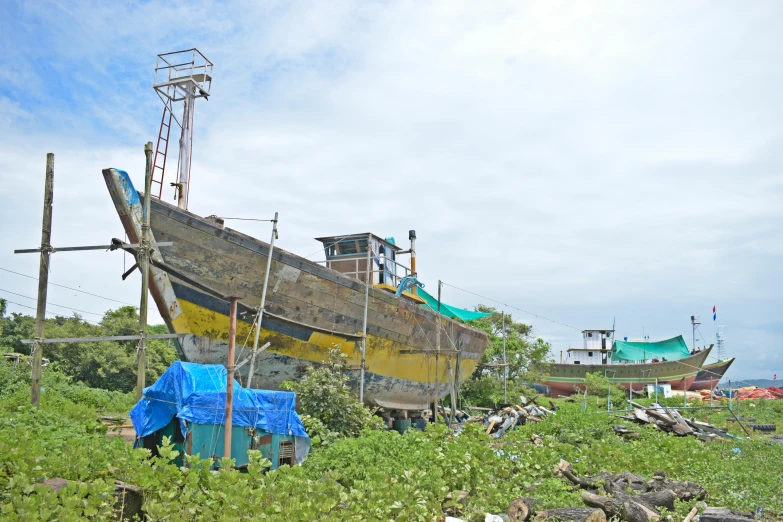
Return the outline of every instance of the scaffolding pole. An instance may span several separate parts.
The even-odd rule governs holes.
[[[40,407],[40,392],[42,372],[42,359],[44,330],[48,283],[48,278],[50,255],[52,250],[51,243],[52,214],[53,200],[54,153],[47,153],[44,202],[43,209],[42,234],[40,251],[39,274],[39,280],[35,327],[35,341],[33,345],[33,357],[31,397],[31,404],[36,407]]]

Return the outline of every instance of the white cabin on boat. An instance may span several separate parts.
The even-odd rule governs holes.
[[[593,365],[600,364],[611,364],[612,350],[614,330],[583,330],[583,348],[569,348],[566,363],[577,364],[589,364]]]

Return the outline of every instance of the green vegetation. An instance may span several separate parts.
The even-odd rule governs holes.
[[[382,427],[381,420],[373,416],[373,412],[362,404],[347,385],[348,378],[343,371],[347,369],[346,356],[338,350],[330,350],[328,360],[318,367],[308,366],[306,375],[297,382],[284,382],[282,387],[297,394],[297,411],[302,415],[302,419],[314,445],[330,442],[338,438],[358,436],[363,429]]]
[[[53,367],[58,369],[64,374],[91,387],[123,392],[133,391],[136,383],[136,341],[104,341],[97,342],[46,344],[44,357],[50,360]],[[134,307],[126,306],[106,313],[98,325],[88,323],[78,315],[67,317],[58,316],[45,321],[45,336],[49,338],[93,337],[138,334],[138,315]],[[23,314],[13,313],[7,317],[0,313],[0,351],[30,354],[30,347],[21,343],[21,339],[33,339],[35,318]],[[177,357],[176,351],[171,341],[152,340],[148,341],[146,383],[153,383]],[[164,324],[148,327],[149,333],[169,333]]]
[[[304,465],[264,473],[268,463],[254,454],[249,471],[209,471],[208,461],[191,460],[189,469],[168,464],[174,455],[171,447],[163,447],[159,458],[149,459],[145,450],[134,450],[120,438],[107,436],[95,410],[125,412],[133,402],[132,395],[91,389],[50,368],[45,369],[41,411],[29,408],[29,368],[0,363],[0,517],[4,520],[60,520],[103,519],[111,515],[113,480],[120,480],[143,487],[146,512],[150,520],[230,520],[251,517],[258,520],[440,520],[447,493],[462,490],[470,492],[462,519],[483,520],[485,512],[502,513],[516,496],[533,496],[545,507],[580,506],[579,494],[565,480],[554,477],[554,468],[561,458],[570,461],[579,476],[629,470],[649,477],[659,468],[675,479],[698,481],[710,491],[709,503],[749,512],[762,505],[770,521],[782,514],[783,444],[768,444],[765,437],[705,444],[692,437],[675,437],[644,426],[632,426],[642,435],[629,441],[612,433],[611,426],[625,421],[594,408],[595,400],[588,400],[588,412],[581,413],[582,401],[559,401],[560,410],[540,424],[522,426],[498,440],[487,438],[481,426],[468,426],[456,437],[442,424],[422,432],[411,430],[404,435],[380,430],[364,430],[358,438],[341,438],[315,448]],[[741,404],[761,422],[779,422],[783,417],[783,400]],[[55,494],[40,484],[48,477],[61,477],[79,482]],[[720,425],[730,414],[725,411],[694,410],[700,417]],[[543,448],[529,443],[533,433],[543,437]],[[678,505],[679,520],[691,506]]]
[[[525,387],[525,383],[533,383],[545,376],[548,370],[547,358],[550,352],[550,345],[542,339],[533,337],[533,328],[529,325],[514,321],[510,314],[504,317],[492,307],[480,305],[475,310],[492,314],[471,322],[471,326],[487,332],[490,340],[479,366],[469,380],[464,383],[460,391],[467,405],[485,407],[494,407],[503,402],[503,379],[505,366],[493,366],[504,362],[503,326],[505,325],[505,345],[506,361],[510,364],[507,368],[507,397],[510,402],[518,401],[519,395],[531,396],[530,390]]]
[[[276,521],[347,520],[442,521],[444,510],[459,507],[446,496],[462,489],[470,494],[458,516],[466,520],[483,520],[485,513],[504,513],[514,497],[534,496],[543,508],[581,506],[579,495],[566,480],[555,478],[554,469],[560,459],[571,461],[578,476],[629,471],[648,476],[661,469],[674,479],[697,481],[711,492],[707,502],[750,513],[762,505],[767,521],[782,519],[783,447],[764,436],[704,443],[693,437],[677,437],[646,426],[635,426],[606,411],[607,384],[600,375],[589,377],[586,412],[580,395],[574,401],[558,400],[559,411],[539,424],[522,426],[498,439],[490,439],[480,425],[467,425],[457,436],[444,425],[430,426],[426,432],[411,430],[402,435],[378,429],[371,412],[356,401],[342,373],[345,361],[335,353],[323,367],[311,369],[303,380],[286,386],[298,393],[298,405],[316,445],[304,465],[268,471],[269,463],[252,451],[248,471],[231,470],[228,462],[221,463],[224,471],[210,471],[212,460],[188,459],[189,467],[180,468],[171,463],[177,455],[172,446],[161,447],[159,457],[149,458],[148,450],[134,449],[120,438],[108,436],[106,427],[97,420],[102,412],[124,414],[132,407],[135,343],[82,344],[46,347],[51,366],[44,368],[40,411],[30,408],[30,368],[26,361],[0,361],[0,520],[100,520],[112,517],[114,480],[144,487],[144,508],[148,519],[178,521],[247,519]],[[507,351],[511,364],[508,397],[530,393],[521,386],[541,374],[548,345],[532,338],[530,328],[507,319]],[[75,317],[47,320],[47,336],[105,335],[134,332],[136,317],[132,307],[107,313],[99,327]],[[502,373],[494,370],[478,371],[461,391],[474,405],[492,405],[502,401]],[[32,337],[32,320],[16,314],[0,320],[2,348],[27,352],[17,340]],[[783,422],[783,401],[744,401],[738,405],[744,416],[754,416],[760,424]],[[745,436],[728,410],[694,410],[686,414],[731,429],[732,434]],[[502,343],[496,313],[481,324],[492,336],[485,362],[502,361]],[[176,354],[166,343],[156,342],[148,383],[163,371]],[[73,483],[56,494],[42,484],[51,477],[70,479]],[[627,439],[611,431],[619,423],[633,428],[641,436]],[[626,395],[612,390],[614,407],[623,406]],[[681,519],[691,506],[680,503],[674,520]],[[682,399],[661,399],[667,405],[680,407]],[[543,447],[530,443],[533,434],[543,439]],[[652,400],[636,399],[646,405]]]
[[[598,398],[605,398],[609,397],[612,405],[613,409],[623,408],[627,408],[628,393],[621,384],[613,384],[609,378],[597,372],[592,373],[588,373],[585,377],[584,385],[588,395]]]

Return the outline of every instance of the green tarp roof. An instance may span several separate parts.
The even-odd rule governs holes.
[[[490,315],[490,313],[478,312],[463,309],[451,306],[441,302],[440,307],[441,314],[447,317],[454,318],[458,318],[464,321],[469,321]],[[417,291],[418,296],[425,300],[428,306],[433,310],[437,311],[438,307],[438,303],[437,299],[420,288]]]
[[[655,358],[661,359],[665,357],[668,360],[677,360],[691,355],[689,350],[682,336],[661,341],[653,342],[637,342],[615,341],[613,347],[614,352],[613,356],[613,360],[639,361]]]

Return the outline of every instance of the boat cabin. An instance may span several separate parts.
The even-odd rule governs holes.
[[[569,348],[567,362],[574,364],[611,364],[613,338],[614,330],[583,330],[583,348]]]
[[[360,233],[347,235],[316,238],[324,247],[327,267],[365,282],[367,273],[367,261],[368,247],[370,248],[371,270],[371,284],[385,283],[396,287],[400,280],[408,274],[409,270],[405,267],[398,264],[396,259],[397,254],[403,250],[396,245],[392,237],[384,239],[371,233]]]
[[[314,238],[323,244],[326,259],[323,263],[326,267],[364,282],[367,280],[368,270],[367,263],[370,259],[369,276],[371,285],[394,293],[404,278],[413,275],[411,268],[401,263],[398,258],[404,254],[410,254],[412,250],[404,250],[396,245],[393,237],[383,238],[371,233],[359,233],[346,235]],[[407,291],[402,294],[417,301],[422,301],[414,292]]]

